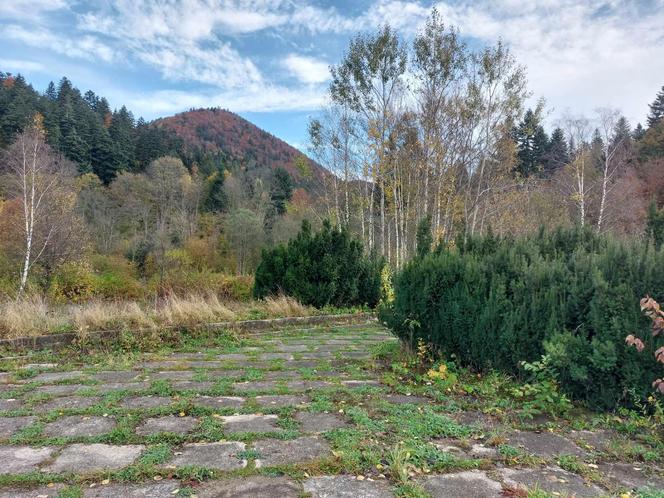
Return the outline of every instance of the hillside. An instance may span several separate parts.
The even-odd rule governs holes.
[[[106,99],[90,91],[83,93],[66,78],[62,78],[58,84],[51,83],[44,93],[37,92],[21,75],[0,72],[0,148],[6,148],[20,131],[33,122],[35,115],[39,114],[50,145],[78,165],[79,173],[95,173],[105,184],[109,184],[122,171],[143,172],[154,159],[168,155],[180,157],[189,169],[195,164],[208,177],[217,168],[241,167],[253,176],[272,182],[271,171],[280,166],[288,170],[296,187],[303,187],[312,195],[327,172],[324,168],[310,160],[295,148],[237,115],[221,109],[199,109],[156,120],[148,123],[141,119],[136,120],[133,113],[124,106],[113,111]]]
[[[314,161],[308,160],[308,168],[297,167],[296,158],[303,156],[302,152],[236,114],[226,110],[215,108],[193,110],[153,121],[151,125],[170,133],[174,133],[182,142],[186,149],[216,153],[221,151],[232,161],[260,170],[265,167],[272,169],[279,167],[285,168],[298,184],[309,184],[324,177],[328,172]]]

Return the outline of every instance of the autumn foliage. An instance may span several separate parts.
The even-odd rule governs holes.
[[[660,333],[664,332],[664,312],[660,307],[659,303],[647,295],[646,297],[640,300],[640,306],[642,311],[652,322],[652,338],[658,337]],[[629,346],[633,346],[640,353],[644,350],[646,346],[642,340],[632,334],[626,337],[625,341]],[[656,361],[660,363],[664,364],[664,345],[655,350],[654,355]],[[664,395],[664,379],[658,377],[651,386]]]

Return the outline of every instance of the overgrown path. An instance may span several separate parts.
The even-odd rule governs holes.
[[[586,417],[577,422],[542,420],[531,423],[515,420],[485,382],[471,394],[441,392],[434,386],[409,382],[394,368],[384,367],[395,359],[396,340],[376,323],[351,326],[274,332],[252,337],[222,334],[210,339],[187,339],[180,347],[151,353],[108,352],[40,354],[31,359],[4,360],[0,367],[0,420],[0,497],[176,497],[387,497],[395,495],[449,497],[550,496],[603,496],[641,489],[644,496],[663,496],[651,490],[664,487],[658,464],[664,451],[656,440],[641,440]]]

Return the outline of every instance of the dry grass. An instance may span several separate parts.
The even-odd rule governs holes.
[[[181,326],[186,327],[223,321],[232,321],[253,318],[271,318],[293,316],[308,316],[314,313],[313,308],[304,306],[294,299],[286,297],[269,298],[265,300],[246,303],[231,301],[221,301],[215,294],[182,296],[172,295],[149,302],[112,302],[92,300],[80,305],[59,306],[50,304],[42,297],[37,296],[18,301],[10,301],[0,302],[0,338],[10,338],[40,335],[65,331],[76,331],[84,337],[89,331],[119,329],[138,329]]]

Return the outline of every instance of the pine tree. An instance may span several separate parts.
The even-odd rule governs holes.
[[[664,118],[664,85],[656,96],[656,97],[652,104],[649,105],[650,111],[647,119],[649,128],[651,128],[661,122]]]

